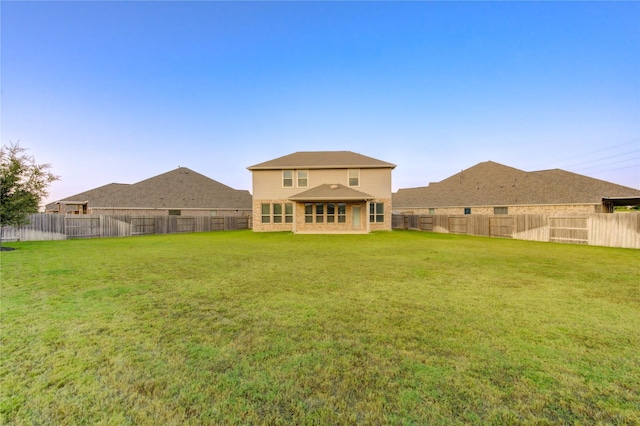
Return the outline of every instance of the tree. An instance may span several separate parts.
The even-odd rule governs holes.
[[[17,226],[29,224],[29,215],[38,211],[41,200],[48,195],[48,185],[60,178],[50,172],[51,164],[37,164],[34,157],[26,154],[27,149],[10,142],[9,146],[3,145],[0,151],[0,228],[7,226]]]

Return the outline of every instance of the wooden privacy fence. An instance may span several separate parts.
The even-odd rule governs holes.
[[[393,214],[392,219],[392,229],[402,229],[508,238],[535,241],[582,244],[628,248],[640,248],[640,213],[628,213],[606,214],[560,215],[529,214],[511,215],[409,215]]]
[[[61,240],[75,238],[121,237],[127,236],[197,232],[246,229],[251,229],[251,217],[230,217],[148,216],[73,215],[49,214],[35,214],[30,216],[30,224],[22,227],[3,227],[1,237],[2,241],[28,241]]]

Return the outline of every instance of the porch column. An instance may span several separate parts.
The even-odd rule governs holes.
[[[297,208],[298,202],[294,201],[292,201],[293,205],[293,223],[292,232],[295,233],[296,233],[297,225]]]
[[[368,200],[366,201],[365,214],[366,232],[369,233],[370,233],[370,222],[369,218],[370,212],[370,201]]]

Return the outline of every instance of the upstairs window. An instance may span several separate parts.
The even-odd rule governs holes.
[[[308,171],[306,170],[298,170],[297,173],[297,186],[300,187],[307,187],[308,185]]]
[[[348,172],[348,185],[351,186],[355,186],[355,187],[359,186],[359,169],[349,169]]]
[[[293,170],[284,170],[282,171],[283,181],[283,187],[293,187]]]
[[[464,208],[464,214],[466,215],[471,214],[471,208]]]
[[[508,214],[508,207],[494,207],[494,214]]]

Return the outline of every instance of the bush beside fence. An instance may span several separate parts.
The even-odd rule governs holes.
[[[3,227],[1,237],[2,241],[31,241],[60,240],[76,238],[122,237],[128,236],[193,232],[247,229],[251,229],[251,218],[230,216],[226,217],[150,216],[82,215],[40,214],[30,215],[30,224],[19,227]]]
[[[445,233],[452,233],[548,242],[568,243],[627,248],[640,248],[640,213],[628,213],[606,214],[560,215],[529,214],[513,215],[410,215],[394,214],[392,218],[392,229],[404,229]]]

